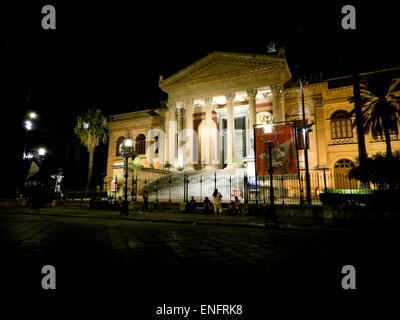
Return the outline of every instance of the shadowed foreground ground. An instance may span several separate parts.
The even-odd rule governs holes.
[[[108,310],[113,316],[121,313],[132,316],[141,314],[140,319],[181,319],[155,316],[156,305],[168,304],[197,306],[201,304],[243,304],[245,312],[239,319],[258,319],[274,312],[313,315],[317,315],[315,307],[320,306],[340,314],[341,308],[351,309],[357,314],[357,307],[362,303],[362,310],[367,311],[370,306],[366,302],[395,292],[398,284],[398,274],[397,249],[398,237],[395,226],[381,230],[362,229],[357,231],[329,231],[275,230],[222,226],[143,222],[27,215],[14,215],[1,212],[0,225],[2,261],[1,275],[2,289],[8,299],[2,301],[7,305],[16,304],[21,307],[13,308],[15,313],[40,311],[45,305],[69,313],[79,312],[102,313]],[[347,264],[355,265],[357,272],[357,290],[351,292],[341,289],[341,268]],[[55,266],[57,274],[57,289],[51,292],[41,289],[41,267],[47,264]],[[207,316],[191,315],[190,319],[207,319]]]

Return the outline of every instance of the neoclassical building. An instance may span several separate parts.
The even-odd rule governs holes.
[[[121,164],[122,160],[117,148],[124,138],[130,136],[135,142],[135,148],[143,166],[148,168],[149,179],[160,171],[171,165],[172,169],[187,170],[222,169],[244,164],[247,168],[249,176],[254,175],[253,126],[261,121],[265,115],[273,115],[274,122],[291,121],[301,121],[302,116],[300,87],[291,81],[291,74],[283,50],[277,56],[223,52],[214,52],[164,80],[160,75],[159,87],[168,94],[168,101],[160,108],[146,110],[111,116],[109,126],[110,132],[107,174],[106,180],[108,185],[115,176],[122,176]],[[354,164],[358,154],[356,132],[352,125],[353,119],[349,113],[354,107],[347,100],[354,94],[351,84],[336,79],[324,80],[318,78],[304,86],[305,104],[305,111],[307,123],[315,123],[308,135],[309,166],[312,171],[326,168],[334,172],[346,171]],[[367,153],[385,152],[385,144],[383,140],[374,140],[370,135],[366,135]],[[298,151],[300,168],[304,167],[303,142],[300,138]],[[397,138],[393,137],[393,149],[400,149],[400,144]]]

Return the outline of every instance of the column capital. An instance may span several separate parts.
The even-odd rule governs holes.
[[[211,96],[207,97],[205,97],[204,100],[206,106],[209,105],[213,104],[212,103],[212,101],[213,97]]]
[[[251,89],[247,89],[246,91],[249,98],[255,98],[258,92],[258,89],[257,88],[253,88]]]
[[[233,102],[235,97],[235,93],[231,92],[225,95],[228,105],[229,104]]]
[[[273,84],[275,85],[270,85],[270,87],[272,94],[275,94],[280,92],[281,86],[278,84]]]
[[[176,114],[179,118],[180,117],[184,116],[185,109],[184,108],[180,108],[178,107],[176,108],[175,109]]]
[[[167,105],[168,109],[174,109],[176,105],[177,104],[173,101],[167,101]]]
[[[192,99],[187,99],[189,100],[184,100],[183,103],[184,108],[190,107],[193,106],[194,100]]]

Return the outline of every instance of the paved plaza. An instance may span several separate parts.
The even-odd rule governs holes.
[[[369,230],[318,230],[274,229],[227,225],[140,221],[124,219],[95,218],[49,214],[29,214],[20,211],[2,210],[0,214],[0,225],[2,261],[2,288],[8,292],[29,293],[30,298],[52,295],[41,288],[41,269],[45,264],[53,265],[57,272],[57,287],[55,295],[64,299],[98,296],[103,299],[120,297],[134,302],[138,307],[148,313],[156,303],[239,303],[252,305],[247,312],[260,312],[265,301],[303,299],[306,292],[312,300],[324,295],[340,299],[372,296],[377,288],[387,289],[396,284],[392,271],[398,267],[395,257],[389,254],[394,249],[397,237],[395,232],[381,232]],[[353,293],[343,292],[341,285],[341,268],[348,264],[354,265],[357,270],[358,291]],[[385,274],[380,271],[379,266],[384,266]]]

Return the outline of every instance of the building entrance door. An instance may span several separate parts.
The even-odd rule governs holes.
[[[349,173],[351,169],[355,166],[354,165],[352,161],[347,159],[341,159],[336,162],[334,168],[334,173],[335,189],[354,189],[358,188],[358,181],[349,177]]]
[[[240,117],[236,117],[234,120],[234,151],[235,159],[238,164],[242,162],[245,159],[246,155],[246,118],[247,117],[244,116]]]

